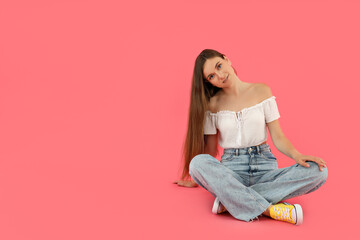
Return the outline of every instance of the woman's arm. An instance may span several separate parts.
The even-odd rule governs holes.
[[[217,134],[211,135],[204,135],[205,146],[204,153],[212,155],[214,157],[216,157],[218,153],[218,131]],[[196,187],[199,185],[192,180],[177,180],[172,183],[178,184],[179,186],[188,187]]]
[[[218,153],[218,132],[217,130],[217,134],[211,135],[204,135],[205,147],[204,153],[212,155],[214,157],[216,157]]]
[[[284,134],[280,126],[279,120],[277,119],[267,124],[272,140],[275,146],[280,152],[293,159],[295,159],[296,156],[301,154],[295,148]]]
[[[319,166],[321,172],[323,167],[327,168],[326,167],[325,162],[323,159],[309,155],[304,155],[297,151],[295,148],[284,134],[281,129],[280,124],[278,119],[271,122],[267,123],[268,128],[271,135],[272,141],[277,149],[282,153],[291,158],[295,160],[296,163],[305,167],[311,167],[305,162],[307,161],[311,161],[316,162]]]
[[[280,124],[278,119],[271,122],[267,123],[268,128],[271,135],[272,141],[277,149],[282,153],[291,158],[295,160],[296,163],[305,167],[311,167],[305,161],[311,161],[316,162],[319,166],[321,172],[322,168],[326,166],[325,161],[320,158],[309,155],[304,155],[298,152],[281,130]],[[260,96],[261,96],[265,99],[273,96],[271,89],[268,85],[264,83],[260,83],[258,88],[258,92]]]

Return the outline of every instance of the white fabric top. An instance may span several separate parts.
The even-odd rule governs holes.
[[[233,111],[225,110],[214,113],[207,110],[205,114],[204,133],[206,135],[216,134],[219,129],[219,145],[223,148],[240,148],[258,145],[267,140],[268,135],[266,127],[266,124],[279,118],[280,116],[274,95],[272,96],[257,104],[237,112]]]

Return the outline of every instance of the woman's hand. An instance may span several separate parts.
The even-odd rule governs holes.
[[[294,159],[296,163],[305,167],[310,167],[310,165],[305,162],[307,161],[311,161],[315,162],[319,165],[320,171],[324,171],[322,169],[323,167],[326,168],[326,162],[322,159],[321,158],[309,155],[306,155],[300,154],[296,156],[295,155]]]
[[[177,180],[172,183],[177,184],[180,186],[185,187],[196,187],[199,185],[194,182],[195,181],[189,180]]]

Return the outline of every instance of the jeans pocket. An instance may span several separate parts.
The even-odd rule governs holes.
[[[221,158],[221,162],[231,161],[231,160],[234,156],[234,154],[230,153],[224,153]]]
[[[271,150],[265,150],[267,151],[262,151],[261,154],[264,158],[270,161],[275,161],[278,159],[272,154]]]

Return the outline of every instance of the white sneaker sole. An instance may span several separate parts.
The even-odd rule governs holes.
[[[214,203],[212,209],[212,213],[214,214],[218,214],[218,210],[220,203],[219,199],[216,197],[214,201]]]
[[[298,204],[294,204],[295,209],[297,217],[297,220],[295,225],[301,225],[303,222],[303,214],[302,207]]]

